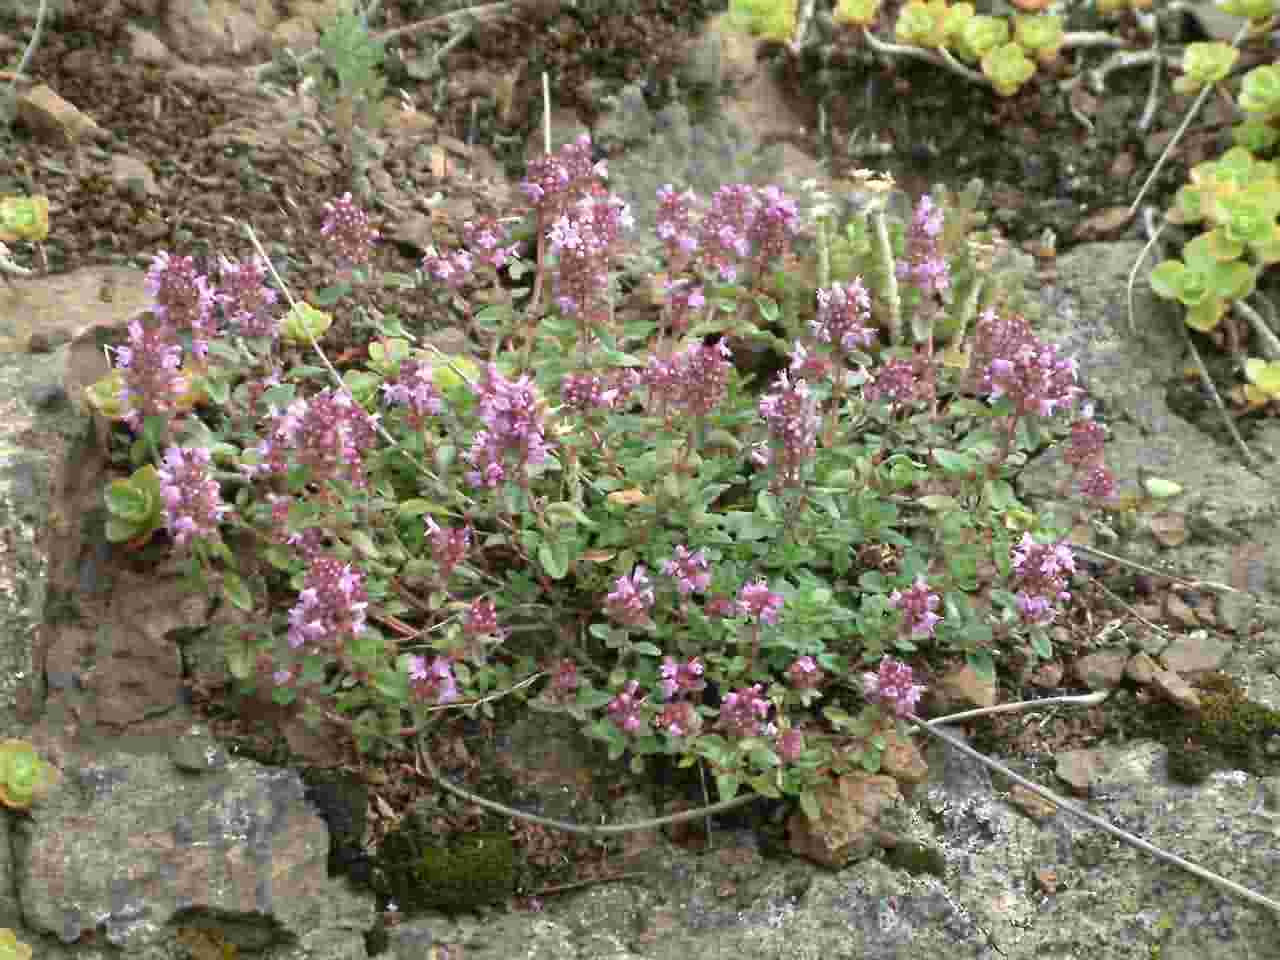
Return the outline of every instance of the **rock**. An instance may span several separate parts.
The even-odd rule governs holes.
[[[1106,769],[1106,763],[1103,754],[1093,750],[1072,750],[1056,754],[1055,774],[1067,784],[1077,796],[1088,796],[1095,785],[1102,777]]]
[[[905,797],[911,797],[916,787],[925,782],[928,775],[928,767],[916,744],[910,739],[896,732],[890,731],[884,735],[886,745],[881,757],[881,773],[892,777],[898,782],[900,790]]]
[[[1245,593],[1220,594],[1217,599],[1217,617],[1224,628],[1240,635],[1247,632],[1257,609],[1257,600]]]
[[[1141,652],[1134,655],[1127,663],[1125,667],[1125,675],[1135,683],[1144,686],[1150,685],[1153,681],[1156,674],[1162,668],[1146,652]]]
[[[1218,670],[1232,651],[1231,643],[1213,638],[1205,631],[1201,630],[1184,637],[1177,638],[1161,653],[1160,658],[1166,669],[1182,674]]]
[[[35,136],[51,144],[64,145],[75,145],[83,138],[95,139],[106,136],[106,132],[91,118],[46,85],[42,84],[19,96],[17,102],[17,120]]]
[[[971,666],[966,664],[949,670],[937,681],[931,692],[933,707],[940,713],[955,712],[976,707],[989,707],[996,704],[997,692],[994,681],[985,681],[978,676]]]
[[[153,173],[147,163],[136,157],[121,153],[114,153],[111,158],[111,178],[118,191],[132,196],[140,202],[150,195],[155,195],[160,192]]]
[[[839,778],[837,783],[816,788],[815,792],[822,817],[816,822],[812,821],[801,811],[792,814],[787,821],[788,845],[792,852],[825,866],[839,868],[869,856],[877,846],[875,829],[878,818],[901,800],[896,780],[888,776],[853,772]]]
[[[173,55],[161,39],[149,30],[131,24],[126,27],[130,40],[130,56],[133,61],[140,64],[161,65],[167,64],[173,60]]]
[[[1120,651],[1103,651],[1081,657],[1075,662],[1074,671],[1082,683],[1092,691],[1108,690],[1117,686],[1123,678],[1126,664],[1126,655]]]
[[[1194,689],[1180,676],[1174,672],[1166,670],[1158,670],[1152,678],[1152,686],[1165,698],[1186,710],[1194,711],[1200,709],[1200,698]]]

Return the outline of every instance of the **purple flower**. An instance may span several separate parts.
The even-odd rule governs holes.
[[[870,347],[877,335],[871,324],[871,304],[869,295],[861,278],[856,277],[848,284],[834,283],[830,288],[818,289],[817,294],[818,310],[816,319],[811,322],[813,333],[820,342],[831,344],[838,351],[850,353],[858,347]]]
[[[703,663],[697,658],[690,658],[685,664],[678,664],[672,657],[668,656],[663,659],[660,669],[661,680],[660,687],[665,698],[671,698],[679,694],[702,692],[706,685],[703,677],[705,670]]]
[[[888,605],[904,613],[903,630],[904,634],[919,638],[932,636],[936,625],[942,618],[934,612],[940,604],[940,597],[935,593],[931,593],[923,577],[918,575],[912,587],[905,591],[895,590],[890,596]]]
[[[800,757],[804,750],[804,739],[800,730],[796,728],[789,728],[778,734],[775,746],[778,755],[785,763],[793,763]]]
[[[771,591],[764,579],[760,579],[742,587],[737,600],[736,611],[738,615],[757,618],[760,622],[770,625],[774,625],[785,601],[781,594]]]
[[[682,409],[691,416],[698,417],[706,416],[716,408],[726,395],[732,355],[727,343],[722,339],[714,345],[695,343],[670,359],[652,357],[642,376],[642,383],[649,388],[651,402],[660,402],[671,408]]]
[[[1041,544],[1035,541],[1029,533],[1025,533],[1011,552],[1012,576],[1018,610],[1025,623],[1042,625],[1052,622],[1056,614],[1054,603],[1068,601],[1071,595],[1066,588],[1075,569],[1074,558],[1069,545],[1065,540],[1052,544]]]
[[[727,731],[733,737],[742,738],[760,735],[773,736],[776,732],[776,726],[766,722],[772,704],[762,695],[763,685],[758,683],[750,687],[739,689],[726,695],[721,704],[718,721],[718,725]]]
[[[638,733],[644,723],[641,711],[644,698],[637,698],[638,682],[631,679],[607,706],[607,710],[613,723],[624,732],[630,734]]]
[[[486,264],[496,270],[506,265],[508,261],[517,258],[519,243],[504,245],[507,235],[505,227],[499,224],[490,216],[475,223],[468,221],[463,225],[463,236],[467,245],[476,256]]]
[[[798,658],[786,671],[786,676],[793,689],[802,690],[814,689],[821,685],[824,678],[823,673],[813,658],[807,655]]]
[[[467,474],[468,482],[475,486],[496,487],[507,479],[506,466],[511,460],[520,471],[546,463],[549,450],[544,437],[541,410],[532,380],[526,375],[513,382],[502,376],[495,364],[486,365],[479,386],[479,416],[486,429],[477,432],[465,457],[472,468]]]
[[[191,330],[193,337],[192,351],[199,357],[206,356],[209,341],[217,334],[217,321],[214,315],[214,307],[217,297],[206,275],[197,273],[193,257],[174,257],[162,250],[153,260],[145,280],[145,289],[154,302],[150,311],[172,331]]]
[[[367,483],[364,471],[362,453],[373,449],[376,441],[376,417],[367,413],[355,403],[347,392],[329,388],[308,399],[299,398],[292,403],[283,414],[277,413],[257,451],[262,460],[258,473],[267,474],[285,473],[295,462],[310,468],[312,482],[341,479],[361,488]]]
[[[931,197],[925,196],[920,197],[907,236],[907,251],[905,260],[897,264],[896,271],[899,278],[916,286],[924,297],[945,292],[950,286],[949,268],[939,249],[939,240],[944,224],[943,211],[935,205]]]
[[[160,482],[165,521],[176,547],[183,547],[193,538],[217,538],[219,522],[231,509],[223,503],[217,481],[212,477],[210,467],[211,459],[210,452],[204,448],[182,448],[172,445],[166,452],[163,462],[157,472]]]
[[[446,657],[438,656],[428,665],[424,657],[409,656],[409,671],[413,696],[418,701],[442,704],[452,702],[459,698],[459,693],[451,662]]]
[[[649,579],[643,566],[637,566],[631,575],[618,578],[615,582],[615,589],[607,595],[606,604],[609,615],[614,619],[627,626],[640,626],[649,623],[649,610],[654,605],[655,596]]]
[[[374,244],[381,234],[371,226],[367,213],[353,201],[351,193],[347,193],[323,206],[326,216],[321,229],[321,235],[327,238],[336,258],[341,264],[358,265],[365,263],[371,258]]]
[[[188,381],[181,371],[182,349],[172,328],[164,323],[145,324],[139,317],[128,325],[129,345],[114,349],[116,365],[123,373],[119,399],[127,423],[135,430],[140,429],[146,417],[171,413],[176,409],[179,398],[188,388]]]
[[[363,577],[350,566],[332,557],[318,557],[310,563],[298,601],[288,614],[289,627],[288,640],[291,647],[297,649],[309,644],[317,650],[322,640],[327,649],[341,653],[347,640],[364,632],[368,596],[362,584]]]
[[[471,527],[457,528],[442,528],[429,516],[425,522],[425,528],[431,540],[433,558],[439,567],[441,580],[447,582],[455,567],[465,559],[471,547]]]
[[[921,372],[917,363],[900,359],[893,359],[881,366],[873,379],[863,387],[863,396],[870,402],[887,401],[891,406],[898,407],[909,406],[926,398],[929,393],[929,386],[921,377]]]
[[[688,701],[676,701],[664,705],[654,722],[656,727],[665,731],[674,738],[696,734],[702,727],[702,718],[693,704]]]
[[[593,162],[591,137],[583,132],[574,143],[565,144],[558,153],[537,158],[529,163],[527,177],[521,184],[521,189],[530,200],[544,224],[552,222],[567,204],[599,181],[607,178],[607,170],[603,161]]]
[[[684,545],[676,545],[673,558],[664,563],[662,569],[663,574],[676,579],[679,592],[686,596],[695,592],[700,593],[705,591],[710,584],[711,578],[708,568],[708,562],[703,549],[692,553]]]
[[[268,269],[265,261],[259,255],[242,263],[224,257],[219,260],[221,285],[218,297],[226,317],[241,336],[273,338],[278,332],[278,325],[268,310],[278,299],[278,293],[265,285]]]
[[[900,717],[905,717],[913,712],[926,687],[914,684],[912,668],[907,664],[886,656],[881,661],[877,673],[863,673],[864,693],[871,701],[878,703]]]
[[[791,381],[787,371],[782,371],[774,385],[775,392],[763,396],[759,402],[759,411],[768,426],[771,443],[768,462],[774,465],[776,472],[771,486],[776,489],[802,485],[804,467],[815,454],[820,419],[816,399],[811,395],[805,380]]]
[[[439,416],[444,410],[444,400],[433,382],[433,369],[429,364],[407,358],[401,362],[395,379],[380,385],[386,403],[408,407],[410,424],[415,429],[420,429],[428,416]]]
[[[982,314],[977,327],[971,367],[976,392],[993,400],[1006,396],[1019,416],[1034,414],[1046,417],[1074,406],[1083,392],[1077,384],[1077,366],[1075,361],[1061,356],[1056,346],[1045,344],[1035,338],[1025,320],[1018,316],[1003,320],[996,317],[992,309]]]

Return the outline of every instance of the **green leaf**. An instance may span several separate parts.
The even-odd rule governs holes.
[[[811,823],[818,823],[821,819],[821,809],[817,799],[814,793],[811,789],[806,789],[800,795],[799,800],[801,808]]]
[[[340,283],[320,289],[315,293],[314,300],[319,307],[330,307],[351,293],[353,288],[349,283]]]
[[[715,776],[715,780],[720,800],[723,801],[731,799],[737,794],[740,784],[739,778],[733,775],[720,773]]]
[[[241,577],[233,571],[226,571],[223,575],[223,593],[234,606],[244,612],[253,612],[253,597]]]
[[[662,656],[662,650],[651,642],[638,642],[631,645],[631,650],[636,653],[644,655],[657,657]]]
[[[915,501],[920,504],[932,512],[939,512],[949,510],[953,510],[958,508],[958,501],[953,497],[945,495],[935,494],[931,494],[919,498]]]
[[[398,506],[398,514],[402,517],[411,518],[421,516],[428,513],[443,516],[448,516],[447,508],[432,501],[416,498],[404,501]]]
[[[1144,478],[1143,485],[1149,496],[1155,499],[1168,499],[1178,496],[1183,492],[1183,486],[1173,481],[1153,476]]]
[[[964,453],[960,453],[943,449],[935,448],[931,452],[934,459],[945,472],[951,474],[969,473],[974,470],[975,464],[971,456]]]
[[[353,529],[348,536],[352,546],[365,557],[371,559],[376,559],[381,556],[381,552],[371,537],[365,532],[358,529]]]
[[[568,547],[562,540],[551,544],[545,541],[538,546],[537,555],[540,564],[548,576],[557,581],[562,579],[567,575],[569,567],[569,552]]]

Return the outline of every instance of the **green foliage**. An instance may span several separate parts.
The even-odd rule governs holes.
[[[18,940],[14,931],[8,928],[1,928],[0,933],[0,960],[32,960],[33,950],[30,946]]]
[[[967,18],[957,35],[957,53],[963,58],[972,63],[978,63],[991,52],[1009,42],[1010,26],[1006,19],[990,16],[982,15]]]
[[[879,13],[882,0],[839,0],[833,15],[835,23],[859,26],[869,26],[874,22]]]
[[[317,81],[322,95],[332,100],[346,100],[361,113],[361,125],[367,127],[376,124],[386,81],[381,71],[385,56],[385,45],[373,37],[363,16],[349,8],[340,12],[321,34],[317,45],[322,54],[307,70]]]
[[[1231,16],[1240,17],[1257,22],[1265,21],[1276,15],[1277,11],[1275,0],[1217,0],[1216,6],[1224,13]]]
[[[1015,16],[1015,41],[1029,53],[1042,63],[1055,58],[1065,39],[1065,33],[1062,18],[1057,16],[1049,15],[1023,16]]]
[[[1249,700],[1242,689],[1226,674],[1212,672],[1196,683],[1196,692],[1200,699],[1200,710],[1190,712],[1167,702],[1155,702],[1145,707],[1140,733],[1156,737],[1169,748],[1169,776],[1180,782],[1194,784],[1202,782],[1214,770],[1239,769],[1260,777],[1274,776],[1280,769],[1280,762],[1266,753],[1268,739],[1280,734],[1280,712]]]
[[[1182,66],[1183,75],[1175,80],[1173,86],[1177,92],[1185,94],[1195,93],[1206,87],[1222,81],[1227,77],[1239,56],[1239,51],[1230,45],[1222,42],[1203,42],[1190,44],[1185,48]]]
[[[108,512],[106,536],[111,543],[132,542],[143,542],[163,525],[163,503],[158,472],[151,463],[138,468],[129,478],[119,478],[110,482],[105,492],[105,501]]]
[[[513,894],[515,882],[515,857],[511,836],[504,829],[453,835],[445,841],[429,832],[417,817],[410,817],[381,843],[378,862],[386,881],[385,891],[408,916],[423,910],[462,911],[505,900]]]
[[[731,0],[729,7],[730,17],[734,23],[754,36],[779,42],[790,42],[796,30],[797,0]]]
[[[33,745],[26,741],[15,739],[8,739],[0,743],[0,803],[12,809],[26,810],[44,797],[55,782],[56,773],[53,768],[39,757]]]
[[[900,11],[895,27],[895,37],[899,42],[927,48],[940,47],[946,44],[948,37],[948,22],[949,10],[947,4],[941,0],[926,3],[921,0],[910,0]]]
[[[985,54],[982,59],[982,71],[992,83],[999,96],[1008,97],[1016,93],[1021,87],[1035,72],[1035,64],[1025,54],[1022,47],[1015,43],[1006,43]]]
[[[331,314],[317,309],[302,301],[297,301],[281,322],[280,337],[286,343],[304,346],[309,345],[313,340],[319,340],[332,324],[333,318]]]
[[[1237,100],[1239,107],[1248,114],[1253,114],[1251,121],[1261,123],[1275,120],[1280,117],[1280,65],[1270,64],[1253,68],[1243,78]]]

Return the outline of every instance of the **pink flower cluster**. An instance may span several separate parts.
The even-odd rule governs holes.
[[[714,345],[695,343],[669,359],[652,357],[641,377],[641,382],[649,388],[651,403],[663,404],[667,410],[679,409],[694,417],[702,417],[711,413],[726,396],[732,355],[727,343],[722,339]]]
[[[174,329],[164,322],[146,323],[138,317],[128,325],[129,344],[113,349],[117,369],[122,371],[119,401],[126,421],[133,430],[139,430],[148,416],[170,414],[176,409],[179,399],[189,388],[188,378],[181,372],[182,350]]]
[[[936,206],[930,196],[924,195],[918,202],[907,234],[906,257],[895,266],[898,278],[912,284],[926,297],[945,292],[950,286],[949,266],[939,252],[939,240],[944,224],[944,215],[942,209]]]
[[[807,655],[798,658],[786,671],[786,676],[793,689],[800,690],[809,690],[818,688],[825,678],[823,672],[813,658]]]
[[[634,220],[626,203],[597,185],[570,205],[552,224],[547,237],[551,249],[559,258],[555,277],[557,305],[565,316],[579,316],[590,323],[607,311],[606,297],[608,289],[610,263],[623,231],[634,228]]]
[[[895,409],[906,408],[929,399],[932,394],[931,385],[923,374],[920,362],[900,359],[891,359],[877,370],[873,379],[863,387],[863,397],[870,402],[886,401]]]
[[[804,483],[803,469],[815,454],[819,427],[821,422],[816,402],[804,380],[792,381],[785,370],[779,375],[774,387],[775,392],[762,396],[759,402],[759,411],[768,426],[770,443],[758,445],[752,453],[753,461],[761,465],[771,464],[776,468],[770,487],[775,490],[800,486]]]
[[[676,545],[672,559],[664,563],[662,570],[663,574],[676,580],[678,590],[683,597],[693,593],[702,593],[709,587],[711,579],[708,562],[704,550],[690,552],[684,545]]]
[[[144,282],[146,291],[153,301],[151,312],[171,331],[190,330],[193,338],[192,351],[201,358],[206,355],[209,341],[217,335],[217,319],[213,310],[218,298],[206,275],[198,273],[192,256],[174,257],[166,252],[159,252],[153,260]]]
[[[920,638],[932,637],[936,625],[942,618],[934,612],[940,604],[940,598],[937,593],[932,593],[922,576],[918,576],[912,587],[905,591],[896,590],[891,594],[888,602],[891,607],[902,611],[904,616],[902,628],[904,635]]]
[[[514,464],[516,471],[521,473],[546,462],[549,451],[543,432],[542,413],[532,381],[527,375],[513,381],[503,376],[494,363],[485,366],[479,386],[479,416],[485,428],[476,432],[465,458],[472,469],[466,475],[471,486],[494,488],[509,480],[508,467]]]
[[[606,607],[609,615],[621,624],[634,627],[646,625],[650,622],[649,612],[655,601],[655,595],[649,578],[643,566],[637,566],[630,576],[619,577],[615,582],[615,589],[606,596]]]
[[[725,695],[720,706],[718,725],[732,737],[741,738],[756,736],[774,736],[777,731],[776,725],[766,721],[772,705],[768,699],[763,696],[763,685],[758,683],[749,687],[736,690]]]
[[[265,285],[268,270],[266,261],[256,256],[244,262],[237,262],[223,256],[219,259],[221,283],[218,294],[225,317],[242,336],[272,338],[278,333],[278,325],[268,310],[278,299],[278,293]]]
[[[993,399],[1008,397],[1018,416],[1035,415],[1048,417],[1074,406],[1083,392],[1077,384],[1077,367],[1074,361],[1061,356],[1056,346],[1043,343],[1034,336],[1024,318],[1016,315],[1007,319],[998,319],[991,309],[981,315],[977,328],[971,369],[974,373],[977,392]]]
[[[164,460],[158,470],[166,526],[177,547],[184,547],[192,538],[217,538],[220,521],[231,509],[223,502],[218,484],[211,474],[211,454],[206,448],[183,448],[172,445],[166,452]]]
[[[760,622],[769,625],[775,625],[785,601],[781,594],[771,591],[764,579],[762,578],[743,586],[737,599],[735,612],[740,616],[756,619]]]
[[[351,192],[347,192],[342,196],[324,205],[326,216],[321,227],[321,235],[327,238],[336,259],[340,262],[355,266],[368,262],[372,256],[374,244],[380,237],[379,232],[372,227],[368,215],[352,198]]]
[[[450,660],[442,656],[436,656],[429,665],[424,657],[410,656],[408,665],[411,684],[411,692],[415,700],[422,702],[431,702],[441,704],[452,702],[459,698],[459,692]]]
[[[682,664],[676,662],[674,658],[668,656],[663,658],[660,668],[660,688],[666,698],[700,692],[706,687],[704,678],[705,668],[701,660],[694,657]]]
[[[1025,623],[1040,625],[1051,623],[1056,617],[1055,603],[1070,600],[1070,594],[1067,588],[1070,577],[1075,571],[1074,557],[1068,543],[1064,540],[1051,544],[1042,544],[1035,541],[1029,533],[1025,533],[1020,541],[1011,551],[1012,576],[1016,589],[1016,601],[1018,610]]]
[[[647,698],[637,696],[639,685],[637,681],[631,679],[618,694],[609,703],[606,708],[612,722],[625,733],[632,734],[639,732],[644,722],[642,707]]]
[[[820,289],[816,293],[818,308],[816,317],[810,324],[815,336],[820,342],[832,345],[836,350],[848,354],[860,347],[867,348],[875,342],[876,334],[871,322],[871,304],[869,295],[861,279],[856,277],[847,284],[834,283],[831,287]]]
[[[321,642],[329,650],[342,654],[347,638],[357,636],[364,631],[368,595],[363,586],[363,576],[350,566],[333,557],[318,557],[310,563],[298,601],[288,614],[289,627],[288,638],[290,647],[297,649],[309,645],[311,652],[319,652]]]
[[[1105,464],[1103,458],[1105,439],[1105,429],[1093,419],[1079,419],[1073,423],[1063,459],[1073,466],[1082,493],[1087,497],[1100,501],[1106,501],[1114,497],[1116,490],[1115,478]]]
[[[902,662],[886,656],[881,661],[877,673],[863,673],[864,694],[873,702],[877,703],[899,717],[904,717],[912,714],[925,689],[922,685],[914,684],[912,667]]]
[[[276,414],[266,436],[256,449],[262,461],[256,472],[263,474],[285,473],[294,462],[310,468],[312,482],[340,479],[362,488],[367,483],[363,467],[362,452],[373,448],[376,438],[376,418],[359,407],[346,391],[329,388],[308,399],[295,399],[283,414]]]
[[[421,430],[428,416],[439,416],[444,410],[443,398],[434,384],[432,366],[417,360],[407,359],[401,362],[395,378],[382,384],[381,389],[385,401],[389,404],[408,407],[410,427]]]
[[[455,528],[441,527],[429,516],[425,522],[425,529],[430,538],[433,558],[439,568],[441,581],[448,581],[455,567],[465,559],[471,547],[471,527]]]
[[[590,134],[583,133],[572,143],[564,145],[557,153],[537,158],[529,163],[527,176],[520,186],[535,208],[542,224],[550,224],[568,204],[585,192],[598,180],[607,179],[607,168],[604,161],[593,162]]]

